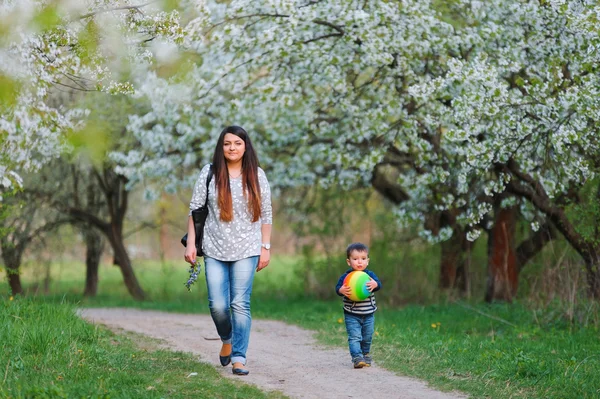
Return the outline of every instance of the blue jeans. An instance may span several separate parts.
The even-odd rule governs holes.
[[[223,343],[232,343],[231,359],[232,363],[240,362],[245,365],[251,325],[250,299],[254,274],[260,256],[255,256],[235,261],[222,261],[205,256],[205,273],[208,291],[208,299],[210,312],[218,333]]]
[[[349,349],[352,359],[358,358],[370,353],[370,349],[372,341],[372,337],[374,332],[374,314],[364,315],[357,315],[344,312],[345,318],[345,323],[348,336]]]

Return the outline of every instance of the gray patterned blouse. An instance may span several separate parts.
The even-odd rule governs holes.
[[[230,178],[230,186],[232,197],[234,215],[232,222],[224,222],[219,219],[220,210],[218,208],[214,176],[209,185],[208,194],[208,206],[209,210],[204,229],[204,234],[202,246],[203,251],[206,256],[223,261],[234,261],[260,255],[262,239],[261,224],[272,224],[272,211],[270,187],[264,171],[259,166],[258,177],[261,195],[261,218],[256,222],[251,222],[251,217],[246,200],[243,195],[241,176],[234,179]],[[194,188],[190,205],[190,211],[203,205],[206,197],[206,180],[208,173],[209,165],[205,165],[202,169]]]

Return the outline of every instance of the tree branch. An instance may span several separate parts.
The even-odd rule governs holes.
[[[332,34],[321,35],[323,36],[318,36],[314,38],[307,40],[303,41],[304,44],[306,44],[323,39],[325,39],[331,37],[339,37],[343,36],[342,34],[338,33],[330,33]]]
[[[531,258],[535,256],[545,245],[547,243],[557,237],[556,230],[550,223],[545,223],[527,239],[520,243],[520,244],[516,250],[517,270],[520,272]]]
[[[153,222],[143,222],[135,228],[123,234],[123,238],[126,238],[131,235],[137,232],[148,228],[150,229],[154,229],[158,227],[159,227],[159,225]],[[179,223],[176,227],[180,228],[181,226]]]
[[[102,231],[106,233],[110,230],[110,225],[102,220],[96,216],[85,211],[81,209],[71,207],[67,209],[68,214],[76,220],[83,222],[88,223],[96,227]]]
[[[595,261],[594,257],[598,250],[592,245],[587,243],[583,237],[577,231],[566,215],[563,209],[553,204],[540,183],[528,174],[517,170],[516,165],[509,169],[515,175],[528,185],[524,185],[515,179],[511,179],[507,186],[508,191],[524,198],[531,202],[534,206],[548,217],[565,238],[582,257],[587,261]]]
[[[101,13],[124,10],[133,9],[137,10],[137,11],[141,12],[140,9],[144,7],[153,3],[157,3],[158,1],[159,0],[154,0],[143,4],[137,5],[122,6],[118,7],[103,9],[97,10],[83,15],[78,18],[79,19],[83,19],[91,17]]]
[[[319,25],[322,25],[327,26],[337,31],[340,35],[344,35],[345,33],[344,29],[343,28],[328,21],[317,19],[313,20],[313,22]]]

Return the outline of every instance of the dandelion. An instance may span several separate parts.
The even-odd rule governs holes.
[[[431,326],[433,328],[437,328],[437,324],[436,323],[432,323]]]
[[[11,295],[9,298],[10,301],[13,301],[14,299],[13,295],[12,297]]]
[[[441,322],[437,322],[436,324],[438,327],[441,326]]]
[[[185,284],[186,287],[188,291],[191,291],[191,287],[196,281],[201,270],[201,265],[197,259],[193,266],[190,267],[189,272],[190,275],[188,280]]]
[[[340,318],[336,321],[340,324],[342,324],[343,323],[343,319],[341,318]]]

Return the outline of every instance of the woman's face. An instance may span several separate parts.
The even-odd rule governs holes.
[[[245,142],[239,137],[231,133],[227,133],[224,137],[223,149],[225,158],[228,163],[233,163],[241,161],[245,152]]]

